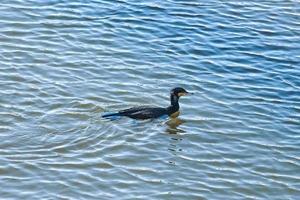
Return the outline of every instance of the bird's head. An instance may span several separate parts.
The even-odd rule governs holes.
[[[184,96],[192,93],[187,92],[184,88],[178,87],[175,88],[171,90],[171,95],[173,95],[179,98],[179,97]]]

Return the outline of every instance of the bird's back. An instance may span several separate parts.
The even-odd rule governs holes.
[[[144,119],[157,118],[162,116],[168,114],[166,108],[155,107],[139,106],[140,107],[135,107],[119,111],[119,113],[120,115],[129,117],[135,119]]]

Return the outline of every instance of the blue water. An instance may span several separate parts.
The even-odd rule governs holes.
[[[300,5],[297,1],[278,0],[270,1],[221,1],[216,0],[200,1],[172,0],[160,1],[50,0],[45,1],[21,0],[1,1],[0,14],[0,199],[187,199],[191,200],[208,199],[299,199],[300,193]],[[176,86],[180,86],[196,94],[180,98],[181,114],[178,119],[162,119],[139,121],[123,118],[113,121],[100,118],[102,114],[138,105],[169,106],[169,90]]]

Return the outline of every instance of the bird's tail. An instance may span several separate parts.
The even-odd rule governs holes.
[[[102,118],[107,118],[115,116],[118,117],[116,116],[121,116],[121,114],[119,113],[109,113],[102,115]]]

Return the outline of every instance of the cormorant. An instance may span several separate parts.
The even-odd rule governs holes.
[[[165,108],[159,107],[154,107],[140,106],[127,109],[119,111],[115,113],[105,114],[101,116],[105,118],[115,116],[124,116],[135,119],[147,119],[156,118],[160,117],[164,115],[168,115],[169,117],[176,118],[179,114],[179,103],[178,101],[181,96],[184,96],[191,93],[188,92],[184,89],[180,87],[175,87],[177,88],[172,89],[170,93],[170,99],[171,105]]]

